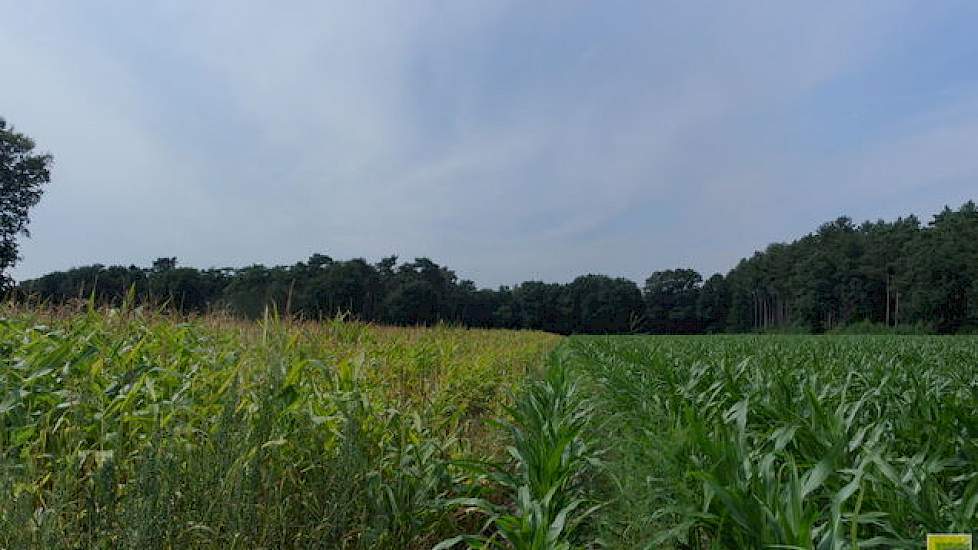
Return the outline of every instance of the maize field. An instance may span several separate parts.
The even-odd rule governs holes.
[[[538,369],[557,338],[543,333],[430,328],[383,328],[348,322],[298,323],[269,318],[256,324],[220,319],[175,320],[135,311],[91,311],[58,315],[6,312],[0,327],[0,548],[319,547],[428,548],[448,537],[477,528],[481,518],[468,517],[445,503],[452,498],[478,498],[484,491],[452,463],[468,456],[492,457],[502,447],[501,434],[484,421],[501,416],[513,388]]]
[[[381,327],[338,319],[317,323],[268,317],[254,324],[221,317],[176,318],[134,308],[99,310],[91,306],[73,311],[31,311],[8,307],[0,316],[0,548],[506,548],[552,550],[576,548],[797,548],[802,549],[923,548],[927,533],[973,533],[978,505],[978,380],[978,338],[870,336],[558,336],[524,331]]]
[[[607,505],[598,521],[599,538],[609,546],[625,548],[799,548],[804,549],[923,548],[927,533],[972,533],[978,496],[978,339],[970,337],[836,336],[672,336],[668,337],[578,337],[571,340],[578,370],[598,401],[595,408],[609,438]]]

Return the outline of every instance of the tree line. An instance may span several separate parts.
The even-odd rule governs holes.
[[[925,225],[914,215],[889,222],[880,220],[855,225],[850,218],[842,217],[791,243],[771,244],[767,249],[741,261],[726,277],[729,299],[728,328],[736,331],[784,327],[816,332],[836,329],[855,323],[872,323],[886,327],[917,325],[942,333],[978,330],[978,211],[974,202],[969,201],[956,210],[946,208]]]
[[[336,260],[324,254],[318,254],[292,265],[270,267],[255,265],[239,269],[228,268],[203,270],[178,266],[176,258],[159,258],[151,267],[90,265],[52,273],[18,284],[17,293],[54,304],[77,299],[94,299],[98,304],[117,305],[128,299],[191,313],[202,313],[220,310],[248,318],[261,317],[267,308],[313,320],[343,314],[365,321],[406,325],[448,322],[474,327],[505,328],[529,328],[561,333],[584,332],[627,332],[641,328],[644,305],[642,294],[633,281],[599,275],[582,276],[567,285],[532,281],[510,288],[480,289],[470,280],[459,279],[455,272],[426,258],[400,263],[395,255],[370,264],[366,259]]]
[[[185,312],[226,311],[253,319],[269,308],[313,319],[345,314],[367,321],[396,324],[429,324],[444,321],[476,327],[523,328],[563,333],[683,333],[769,331],[823,332],[861,325],[889,330],[908,326],[945,333],[978,330],[978,211],[971,200],[955,211],[947,207],[923,225],[916,216],[858,224],[844,216],[793,242],[773,244],[743,260],[726,275],[715,274],[705,280],[696,270],[683,268],[652,272],[641,288],[631,280],[590,273],[565,284],[528,281],[512,287],[482,289],[426,257],[400,263],[395,255],[372,264],[361,258],[342,261],[320,254],[290,266],[205,269],[179,267],[175,257],[160,258],[149,267],[92,265],[56,272],[15,285],[8,273],[19,259],[17,237],[28,234],[29,210],[37,204],[51,177],[52,155],[35,151],[35,142],[0,119],[0,290],[56,304],[79,298],[94,298],[100,304],[120,304],[126,297]]]
[[[641,287],[631,280],[588,273],[566,284],[532,281],[488,290],[425,257],[401,263],[395,255],[370,264],[366,259],[336,260],[322,253],[288,266],[205,269],[179,267],[176,258],[159,258],[149,268],[94,265],[56,272],[20,284],[17,292],[55,303],[92,297],[101,304],[119,304],[128,295],[185,312],[225,311],[248,318],[260,317],[268,307],[314,320],[344,313],[361,320],[389,324],[457,323],[473,327],[538,329],[558,333],[696,333],[770,331],[824,332],[862,322],[878,327],[914,326],[945,333],[978,327],[978,210],[972,201],[955,210],[947,208],[924,225],[915,216],[856,225],[846,216],[822,225],[818,230],[790,243],[775,243],[743,260],[726,275],[715,274],[706,279],[693,269],[682,268],[653,272]]]

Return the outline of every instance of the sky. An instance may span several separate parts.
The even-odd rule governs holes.
[[[978,197],[978,3],[972,1],[672,2],[485,1],[297,2],[29,2],[0,0],[0,115],[56,158],[52,182],[32,215],[31,238],[22,240],[17,280],[90,263],[148,265],[159,256],[176,256],[182,266],[209,267],[292,264],[319,251],[337,259],[426,256],[485,287],[530,280],[565,281],[589,272],[643,280],[654,270],[691,266],[705,274],[725,271],[770,242],[794,239],[843,214],[858,221],[914,214],[923,217]]]

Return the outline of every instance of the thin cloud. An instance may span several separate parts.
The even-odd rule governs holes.
[[[304,3],[284,7],[232,2],[179,2],[153,7],[138,4],[1,6],[10,31],[0,35],[0,71],[14,84],[0,87],[1,113],[56,156],[55,180],[33,217],[34,238],[23,243],[18,279],[90,262],[146,264],[159,255],[177,255],[185,264],[207,266],[290,263],[320,251],[336,257],[429,256],[484,285],[510,284],[528,278],[567,280],[580,273],[603,272],[641,280],[651,271],[680,265],[721,272],[757,247],[806,232],[819,222],[840,214],[930,212],[934,202],[958,202],[977,170],[970,155],[978,116],[969,106],[978,96],[959,74],[926,84],[935,98],[953,87],[955,102],[922,102],[882,112],[869,127],[842,116],[925,59],[911,58],[901,44],[912,38],[938,54],[959,44],[940,30],[965,9],[951,5],[921,13],[913,3],[831,2],[809,7],[783,4],[596,4],[477,2]],[[932,200],[921,200],[920,185],[928,185]]]

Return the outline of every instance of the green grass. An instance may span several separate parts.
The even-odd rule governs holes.
[[[575,369],[587,381],[605,421],[617,427],[606,443],[615,450],[609,458],[609,474],[617,481],[603,494],[610,503],[599,519],[602,538],[609,546],[625,548],[920,548],[927,532],[970,532],[976,529],[978,438],[978,338],[880,337],[731,336],[727,337],[580,337],[572,339]]]

